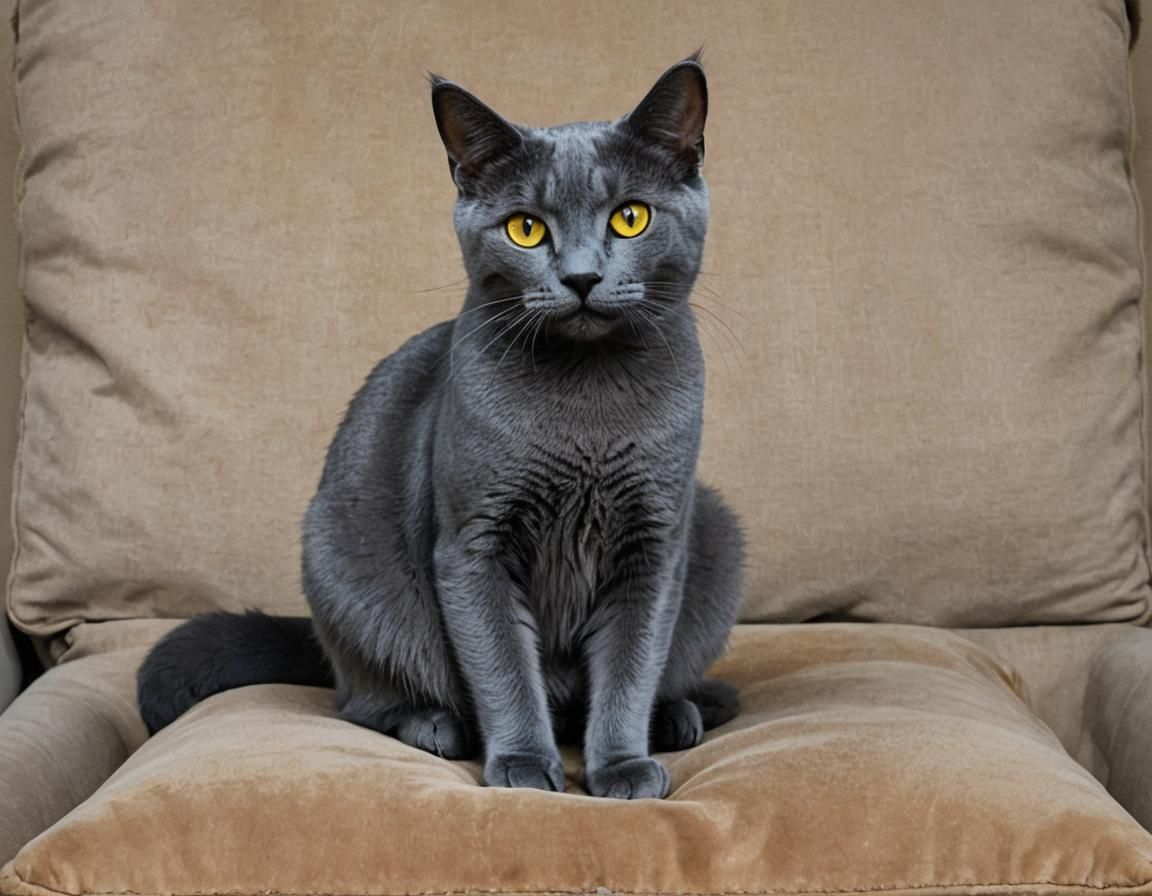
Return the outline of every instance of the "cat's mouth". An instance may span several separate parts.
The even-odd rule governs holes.
[[[557,335],[581,342],[594,341],[605,337],[617,330],[626,318],[626,303],[598,298],[580,301],[573,297],[545,303],[526,302],[525,306],[529,312],[541,312],[548,324],[548,330]]]
[[[567,321],[579,318],[590,319],[595,319],[605,321],[613,321],[619,317],[619,312],[614,309],[608,309],[594,308],[586,304],[583,304],[570,312],[564,315],[559,319],[562,321]]]
[[[553,318],[553,332],[558,331],[570,339],[580,342],[590,342],[604,338],[617,329],[623,319],[623,311],[613,307],[594,307],[583,302],[576,308],[561,313]]]

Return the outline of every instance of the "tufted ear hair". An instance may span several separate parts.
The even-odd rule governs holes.
[[[673,66],[664,73],[627,119],[627,126],[639,138],[668,152],[677,164],[684,166],[686,175],[695,172],[704,159],[704,131],[708,102],[706,80],[698,53]]]
[[[458,185],[464,180],[477,175],[491,161],[517,148],[523,141],[522,135],[515,127],[462,87],[437,75],[429,75],[432,91],[432,102],[435,119],[441,138],[448,155],[450,170]]]

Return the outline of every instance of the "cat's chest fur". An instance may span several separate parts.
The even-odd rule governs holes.
[[[682,505],[682,490],[673,480],[677,477],[661,478],[649,447],[626,438],[592,445],[575,441],[564,447],[532,445],[514,469],[506,468],[493,477],[479,511],[480,525],[491,533],[493,550],[517,584],[532,618],[542,656],[558,660],[575,652],[599,603],[611,599],[612,588],[648,551],[653,555],[673,549]]]
[[[503,522],[505,558],[514,577],[520,582],[539,623],[538,627],[546,649],[562,650],[575,638],[597,599],[635,556],[653,541],[664,543],[672,538],[677,525],[677,487],[657,477],[651,451],[627,438],[594,448],[574,442],[565,450],[535,446],[522,467],[502,480],[492,491]]]
[[[680,383],[637,384],[630,394],[592,374],[586,381],[562,387],[552,382],[534,389],[522,383],[511,396],[495,391],[461,399],[452,418],[453,470],[457,477],[453,517],[465,536],[505,566],[522,591],[534,618],[544,653],[557,654],[571,649],[597,602],[633,566],[665,551],[674,551],[683,532],[686,496],[691,494],[699,435],[698,403],[694,386]]]

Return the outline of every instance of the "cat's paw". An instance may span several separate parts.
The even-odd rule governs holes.
[[[529,788],[559,792],[564,790],[564,769],[559,756],[520,752],[497,754],[488,759],[485,765],[484,776],[485,782],[490,786],[498,787]]]
[[[465,759],[474,757],[477,752],[476,741],[468,727],[461,719],[442,708],[416,710],[401,721],[396,731],[397,738],[406,744],[447,759]]]
[[[664,798],[670,789],[670,776],[662,764],[649,757],[636,757],[597,767],[589,767],[586,772],[586,784],[588,792],[594,796],[622,799]]]
[[[704,729],[711,730],[730,721],[738,715],[741,709],[740,693],[736,687],[726,682],[716,679],[703,679],[691,695],[692,700],[696,703],[701,715]]]
[[[699,744],[703,736],[704,727],[700,710],[694,702],[686,699],[679,699],[659,703],[655,708],[652,720],[650,741],[653,750],[657,752],[686,750]]]

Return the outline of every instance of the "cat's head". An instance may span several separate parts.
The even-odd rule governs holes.
[[[686,302],[700,262],[708,218],[708,194],[701,172],[708,90],[698,54],[670,68],[631,113],[613,122],[582,122],[540,129],[511,124],[460,86],[433,75],[432,104],[458,194],[454,221],[474,294],[489,305],[483,315],[503,314],[507,322],[523,319],[523,327],[544,323],[549,333],[577,341],[594,341],[662,316]]]

